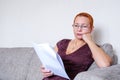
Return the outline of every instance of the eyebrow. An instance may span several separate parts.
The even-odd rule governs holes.
[[[83,24],[75,23],[73,24],[84,25],[88,25],[90,24],[81,23]]]

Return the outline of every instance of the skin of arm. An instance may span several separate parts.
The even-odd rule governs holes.
[[[90,33],[86,33],[88,34],[85,34],[82,36],[84,41],[86,42],[91,50],[93,57],[96,63],[100,68],[103,67],[107,67],[111,65],[112,61],[112,60],[109,55],[106,54],[103,50],[104,49],[102,49],[96,45],[94,41],[93,41]]]
[[[54,48],[55,52],[58,52],[57,44]]]

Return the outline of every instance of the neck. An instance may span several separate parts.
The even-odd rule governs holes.
[[[85,44],[85,41],[81,39],[82,40],[77,39],[73,39],[71,42],[75,48],[75,46],[81,46]]]
[[[74,42],[79,43],[84,43],[86,42],[82,39],[73,39]]]

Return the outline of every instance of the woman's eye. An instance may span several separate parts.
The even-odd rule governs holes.
[[[87,28],[87,26],[83,26],[83,28]]]
[[[80,27],[77,25],[75,25],[75,27]]]

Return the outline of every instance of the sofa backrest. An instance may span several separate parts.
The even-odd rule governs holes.
[[[114,52],[113,47],[110,43],[106,43],[102,45],[99,46],[112,58],[113,61],[112,64],[113,65],[117,64],[118,59]],[[93,63],[88,70],[92,70],[96,68],[98,68],[98,67],[94,61]]]
[[[33,48],[29,47],[20,47],[16,48],[0,48],[0,80],[41,80],[40,67],[40,62]],[[36,63],[34,62],[37,61]],[[35,76],[37,75],[38,77]],[[36,65],[37,64],[39,65]],[[38,78],[40,79],[37,79]]]

